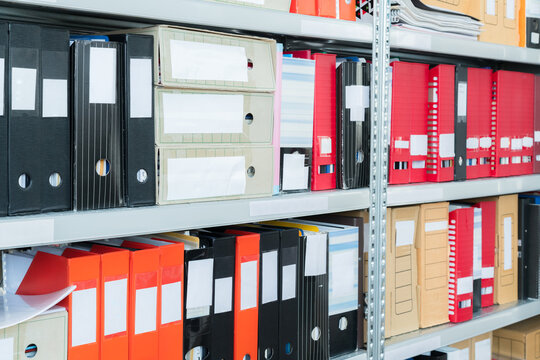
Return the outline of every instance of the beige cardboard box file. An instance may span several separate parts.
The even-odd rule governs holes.
[[[419,328],[417,293],[417,264],[415,246],[416,229],[418,222],[419,206],[412,206],[388,209],[387,216],[387,227],[386,268],[386,293],[385,336],[389,337],[409,332]]]
[[[471,345],[471,353],[470,360],[492,360],[492,332],[489,332],[472,338]]]
[[[540,358],[540,315],[536,317],[517,323],[511,325],[493,332],[493,355],[498,358],[511,359],[536,360]]]
[[[257,91],[270,92],[275,90],[275,74],[276,42],[270,39],[226,34],[211,31],[190,29],[181,27],[163,25],[147,28],[122,31],[149,34],[154,36],[155,58],[155,83],[166,87],[239,91]]]
[[[259,7],[267,9],[277,10],[282,11],[289,12],[290,8],[291,0],[244,0],[246,1],[238,0],[215,0],[218,2],[222,2],[250,6]]]
[[[419,224],[417,228],[416,249],[418,264],[418,301],[420,314],[419,325],[424,328],[448,322],[448,270],[449,266],[448,261],[449,256],[448,243],[448,202],[425,204],[420,206]]]
[[[215,146],[209,147],[156,147],[156,159],[158,179],[157,192],[158,204],[165,204],[227,199],[234,199],[248,197],[270,196],[272,192],[273,150],[272,145],[267,146],[235,147]]]
[[[29,357],[35,360],[67,360],[67,352],[68,316],[65,309],[61,307],[56,307],[40,315],[14,326],[0,330],[0,359],[12,360],[28,360]]]
[[[269,93],[254,93],[203,91],[184,90],[156,87],[155,94],[156,144],[239,144],[270,144],[272,140],[273,118],[273,95]]]

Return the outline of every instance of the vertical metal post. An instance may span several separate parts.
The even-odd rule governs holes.
[[[372,107],[371,146],[370,211],[370,234],[368,254],[369,258],[367,306],[368,332],[367,354],[368,360],[384,360],[385,318],[385,290],[386,280],[385,276],[387,188],[388,176],[388,149],[390,84],[391,74],[389,64],[390,0],[375,0],[373,27],[373,43],[372,88],[371,101]]]

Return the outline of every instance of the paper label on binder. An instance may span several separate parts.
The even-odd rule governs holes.
[[[43,79],[43,88],[42,115],[44,118],[49,117],[67,117],[68,107],[68,84],[67,80],[57,79]]]
[[[136,290],[135,298],[135,334],[140,334],[156,330],[157,306],[157,287],[153,287],[145,288]]]
[[[470,277],[458,278],[457,281],[457,295],[467,294],[473,292],[473,278],[471,275]]]
[[[534,144],[533,138],[531,137],[524,137],[522,140],[523,147],[528,148],[532,147]]]
[[[357,288],[355,291],[355,286],[358,282],[357,278],[358,254],[357,248],[353,250],[343,251],[330,254],[331,260],[331,283],[329,284],[331,289],[331,302],[339,301],[339,298],[347,297],[357,295]]]
[[[475,360],[491,360],[492,358],[492,353],[491,340],[489,337],[488,339],[482,340],[475,343]]]
[[[127,278],[105,282],[104,287],[104,335],[106,336],[127,331],[127,286],[128,288]]]
[[[441,158],[455,157],[454,146],[454,135],[453,133],[451,134],[441,134],[439,137],[439,154]]]
[[[97,321],[96,317],[97,311],[97,307],[96,288],[88,288],[90,289],[77,290],[72,293],[71,321],[72,325],[71,332],[71,346],[74,347],[96,342],[96,337]]]
[[[296,264],[289,265],[283,266],[282,271],[282,301],[296,298]]]
[[[152,73],[152,59],[143,59],[131,58],[130,63],[130,118],[150,118],[152,115],[152,88],[153,84]]]
[[[314,276],[321,275],[326,273],[327,261],[327,233],[317,234],[308,235],[306,241],[305,264],[305,271],[304,276]]]
[[[481,138],[480,139],[480,147],[484,149],[488,149],[490,148],[492,144],[492,140],[491,137],[483,137]]]
[[[8,338],[0,339],[0,360],[13,360],[14,358],[14,338],[10,337]]]
[[[365,109],[370,107],[370,87],[362,85],[350,85],[345,87],[346,103],[345,107],[350,110],[350,121],[365,121]]]
[[[515,20],[515,0],[505,0],[506,6],[506,18],[507,18],[511,20]],[[500,1],[502,0],[498,0]]]
[[[396,242],[395,246],[398,247],[402,246],[411,245],[414,243],[415,225],[415,220],[409,220],[407,221],[398,221],[395,223],[396,233]]]
[[[36,84],[37,70],[28,68],[19,68],[13,67],[12,70],[11,88],[12,110],[23,110],[34,111],[36,106]]]
[[[232,277],[225,278],[215,279],[214,310],[214,314],[232,311],[232,288],[233,286],[232,281]]]
[[[182,303],[182,282],[178,281],[173,283],[162,285],[161,290],[162,288],[161,315],[161,324],[165,324],[173,322],[182,320],[182,312],[183,308]]]
[[[467,82],[459,82],[458,85],[458,116],[462,117],[467,115]]]
[[[411,145],[410,154],[412,156],[422,156],[427,155],[427,135],[411,135],[410,138],[410,147]]]
[[[486,0],[486,14],[491,16],[495,16],[496,14],[496,0]]]
[[[212,306],[212,289],[213,281],[214,259],[203,259],[201,260],[188,261],[188,271],[186,304],[186,308],[195,308],[207,306]]]
[[[278,300],[278,255],[277,251],[270,251],[262,254],[262,304]]]
[[[501,148],[505,149],[510,147],[510,138],[506,137],[504,137],[500,139],[500,148]]]
[[[5,74],[5,60],[4,58],[0,58],[0,116],[4,116],[4,105],[5,101],[4,98],[5,94],[4,94]]]
[[[170,49],[172,77],[176,79],[189,80],[202,80],[231,81],[248,82],[248,61],[244,47],[178,40],[170,39]]]
[[[257,284],[257,271],[258,261],[249,261],[241,263],[241,267],[240,282],[241,282],[240,307],[241,310],[245,310],[253,308],[257,306],[257,293],[258,289]]]
[[[466,144],[467,149],[478,149],[479,147],[479,139],[477,138],[468,138],[467,137]]]
[[[307,189],[308,185],[309,173],[309,167],[304,166],[305,162],[305,154],[284,154],[283,159],[282,182],[282,190],[298,190]]]
[[[535,131],[534,134],[534,141],[536,142],[540,142],[540,131]]]
[[[116,48],[103,48],[91,47],[90,50],[89,77],[89,103],[110,104],[116,104],[116,94],[117,86],[116,82],[117,78],[117,53]]]

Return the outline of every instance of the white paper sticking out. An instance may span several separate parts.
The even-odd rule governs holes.
[[[397,149],[408,149],[409,147],[409,141],[397,140],[395,142],[395,146],[393,146]]]
[[[440,231],[446,230],[448,226],[448,225],[447,221],[439,221],[437,222],[426,222],[425,225],[425,232]]]
[[[4,102],[5,104],[4,96],[5,96],[4,92],[5,80],[5,60],[4,58],[0,58],[0,116],[4,116]]]
[[[479,147],[479,139],[477,138],[468,138],[467,137],[466,144],[467,149],[478,149]]]
[[[175,200],[216,197],[245,194],[246,182],[245,156],[233,156],[231,157],[213,157],[191,158],[169,158],[167,163],[168,167],[167,180],[168,187],[167,200]]]
[[[521,138],[513,138],[515,139],[511,139],[511,150],[522,150],[523,146],[523,142]]]
[[[90,47],[90,53],[89,76],[89,103],[112,104],[116,104],[116,82],[117,60],[117,53],[115,48],[104,48]]]
[[[410,147],[411,145],[410,154],[412,156],[418,156],[427,155],[427,135],[411,135],[410,138]]]
[[[172,77],[176,79],[189,80],[204,80],[233,81],[248,82],[248,61],[244,47],[214,44],[198,42],[177,40],[171,39],[170,44],[171,63]]]
[[[333,153],[332,148],[332,139],[329,137],[321,137],[320,140],[320,155],[328,155]]]
[[[415,224],[414,220],[409,220],[407,221],[398,221],[395,223],[396,231],[396,247],[410,245],[414,244]]]
[[[457,281],[457,295],[467,294],[473,292],[473,278],[471,275],[470,277],[458,278]]]
[[[512,217],[505,217],[503,221],[504,231],[504,270],[508,270],[512,268]]]
[[[96,288],[87,289],[74,291],[72,295],[72,306],[70,315],[72,323],[71,344],[72,347],[88,344],[96,342],[97,321],[96,317],[97,309],[97,301]]]
[[[506,6],[506,18],[513,20],[515,20],[515,0],[505,0]]]
[[[496,0],[486,0],[486,14],[491,16],[495,16],[496,14]]]
[[[351,85],[346,87],[345,91],[346,97],[346,108],[350,110],[350,121],[365,121],[365,109],[370,107],[370,87],[361,85]]]
[[[138,289],[136,290],[135,309],[135,334],[140,334],[156,330],[157,312],[157,287],[149,287],[151,288]]]
[[[282,301],[296,298],[296,264],[289,265],[283,266],[282,271]]]
[[[127,289],[128,287],[127,279],[128,278],[105,282],[104,287],[104,335],[106,336],[127,331]]]
[[[500,139],[500,148],[504,148],[503,149],[511,147],[510,146],[510,138],[506,137],[504,137]]]
[[[164,133],[169,134],[176,133],[180,134],[201,133],[243,133],[244,111],[244,95],[204,94],[174,93],[162,93],[162,100]]]
[[[49,117],[67,117],[68,105],[68,85],[67,80],[57,79],[43,79],[43,92],[42,115],[44,118]]]
[[[131,58],[130,63],[130,118],[148,118],[152,116],[152,88],[153,84],[152,73],[152,59],[143,59]]]
[[[459,82],[458,85],[458,116],[466,116],[467,114],[467,82]]]
[[[278,255],[277,251],[272,251],[263,253],[262,258],[262,304],[278,300]]]
[[[357,249],[330,254],[332,261],[331,272],[332,272],[330,277],[332,281],[329,285],[332,290],[331,295],[333,299],[354,295],[357,290],[354,286],[358,282],[355,278],[355,266],[358,262],[358,254]]]
[[[12,337],[8,337],[10,338],[0,339],[0,360],[11,360],[15,359],[14,354],[14,338]]]
[[[534,141],[536,142],[540,142],[540,131],[535,131],[534,134]]]
[[[490,148],[492,144],[492,140],[491,137],[483,137],[481,138],[480,139],[480,147],[484,149],[488,149]]]
[[[492,359],[491,354],[492,356],[491,340],[489,337],[488,339],[482,340],[475,343],[475,360],[490,360]]]
[[[441,158],[453,157],[455,156],[454,147],[454,135],[453,133],[451,134],[441,134],[439,138],[439,154]]]
[[[182,303],[182,281],[162,285],[161,314],[161,324],[165,324],[174,322],[182,320],[182,312],[183,308]]]
[[[531,32],[531,37],[530,37],[532,45],[533,44],[539,44],[540,42],[540,33],[536,32]]]
[[[32,262],[32,257],[21,254],[15,253],[7,253],[2,257],[3,263],[3,267],[5,274],[9,274],[9,276],[4,276],[4,283],[3,285],[6,292],[14,294],[16,293],[30,266]]]
[[[482,278],[485,279],[489,279],[494,278],[494,267],[483,267],[482,270]]]
[[[533,138],[531,137],[524,137],[522,140],[523,147],[528,148],[532,147],[534,144]]]
[[[240,280],[241,284],[240,288],[240,306],[241,310],[251,309],[257,306],[257,271],[258,261],[249,261],[241,263],[241,269]]]
[[[327,233],[321,234],[313,234],[307,236],[306,244],[305,265],[305,271],[304,276],[314,276],[321,275],[326,273],[327,255]]]
[[[214,311],[215,314],[232,311],[232,290],[233,288],[232,277],[226,277],[226,278],[215,279]]]
[[[212,306],[212,295],[213,273],[214,268],[213,259],[203,259],[201,260],[197,260],[189,261],[188,266],[187,293],[186,304],[186,308],[195,308],[207,306]]]
[[[19,68],[13,67],[12,70],[11,88],[12,110],[25,110],[34,111],[36,106],[36,82],[37,70],[28,68]]]
[[[308,185],[309,173],[309,167],[304,167],[305,159],[305,154],[292,154],[284,154],[283,159],[282,186],[283,190],[296,190],[307,189]]]

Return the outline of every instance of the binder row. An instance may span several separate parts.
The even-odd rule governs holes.
[[[21,295],[37,295],[50,293],[76,284],[75,290],[60,303],[68,311],[67,334],[67,359],[167,359],[171,358],[250,359],[278,358],[283,359],[323,359],[351,352],[363,346],[363,313],[361,293],[363,278],[362,267],[363,219],[356,216],[334,216],[315,217],[317,221],[306,219],[280,221],[192,231],[188,234],[176,232],[8,251],[3,254],[4,278],[8,291]]]
[[[501,177],[536,173],[540,162],[537,114],[535,97],[537,93],[536,80],[533,74],[468,67],[461,65],[435,65],[431,67],[426,64],[395,61],[392,64],[393,72],[392,109],[389,184],[415,183],[428,181],[432,182],[457,181],[487,177]]]

